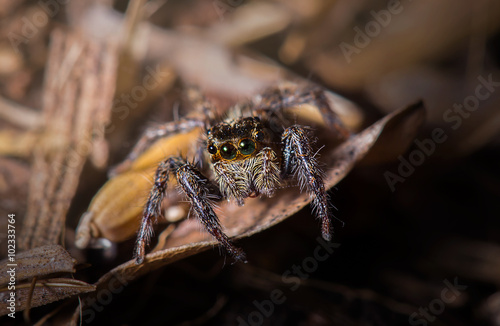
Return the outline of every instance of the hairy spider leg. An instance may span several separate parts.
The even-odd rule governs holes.
[[[144,261],[145,253],[145,248],[149,243],[153,232],[152,228],[158,217],[161,213],[161,203],[166,191],[168,179],[170,174],[174,175],[180,187],[189,199],[192,209],[208,232],[217,239],[217,240],[232,257],[236,261],[241,261],[246,262],[245,254],[242,250],[234,245],[223,231],[217,216],[213,210],[213,205],[209,199],[210,191],[214,187],[206,177],[201,174],[194,166],[181,157],[170,157],[160,163],[155,175],[155,183],[149,195],[143,214],[141,225],[137,238],[135,252],[136,264],[140,264]]]
[[[344,125],[336,113],[331,108],[328,100],[323,89],[318,86],[299,87],[295,86],[289,86],[285,87],[277,87],[269,89],[260,96],[260,102],[256,107],[256,111],[268,111],[276,113],[286,108],[297,106],[303,104],[314,104],[318,109],[328,127],[339,134],[343,138],[347,138],[351,135],[349,131]]]
[[[206,124],[206,128],[213,124],[217,121],[218,117],[218,112],[217,108],[201,91],[197,86],[190,85],[185,92],[185,96],[193,109],[193,113],[200,114],[204,119]]]
[[[110,170],[109,175],[111,177],[116,175],[128,169],[132,162],[141,154],[152,145],[152,143],[162,137],[181,132],[188,132],[197,127],[202,127],[206,126],[204,121],[196,119],[183,119],[179,121],[172,121],[161,125],[148,128],[125,159],[125,160]]]
[[[319,165],[311,146],[311,141],[308,136],[307,131],[302,126],[294,125],[284,130],[282,136],[283,154],[282,169],[283,178],[294,174],[298,180],[301,190],[305,189],[312,199],[312,207],[315,214],[322,222],[322,237],[327,241],[331,240],[332,231],[331,220],[331,212],[329,206],[329,199],[324,187],[324,174]]]

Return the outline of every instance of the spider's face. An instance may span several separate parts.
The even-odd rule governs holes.
[[[223,122],[216,125],[207,131],[207,150],[211,156],[212,163],[219,162],[241,161],[255,156],[263,146],[265,135],[262,125],[258,117],[249,117],[236,120],[229,123]]]

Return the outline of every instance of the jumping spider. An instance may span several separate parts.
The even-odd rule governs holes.
[[[183,157],[175,156],[168,157],[159,164],[154,179],[154,183],[145,206],[134,252],[137,265],[144,261],[146,245],[150,242],[153,224],[161,214],[161,202],[166,193],[169,176],[174,176],[180,188],[189,200],[192,210],[206,229],[236,261],[246,261],[245,255],[241,248],[236,247],[224,232],[213,209],[215,200],[227,199],[243,206],[245,198],[262,196],[271,197],[284,182],[294,176],[311,197],[313,210],[322,223],[322,235],[325,240],[330,240],[332,232],[330,203],[324,184],[324,175],[313,150],[313,140],[309,127],[290,123],[285,117],[285,109],[303,104],[311,104],[318,108],[327,127],[339,137],[348,137],[349,133],[337,116],[331,109],[323,90],[318,87],[289,87],[272,88],[246,102],[238,104],[230,109],[225,118],[216,117],[215,110],[211,103],[200,97],[197,114],[147,130],[123,164],[130,163],[156,139],[178,132],[187,132],[195,128],[204,128],[204,132],[200,141],[196,159],[200,168]]]

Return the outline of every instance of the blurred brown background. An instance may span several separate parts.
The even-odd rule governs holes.
[[[133,240],[102,250],[81,251],[74,248],[74,229],[93,196],[105,182],[107,168],[121,161],[144,129],[153,122],[170,120],[175,115],[183,85],[195,85],[216,99],[241,99],[268,85],[294,78],[309,80],[345,97],[359,106],[353,115],[359,131],[388,113],[422,99],[427,108],[427,120],[409,150],[391,162],[372,156],[329,192],[336,209],[334,242],[341,245],[324,261],[306,267],[318,244],[318,223],[312,222],[309,208],[266,231],[239,242],[247,251],[249,263],[232,265],[215,249],[177,262],[129,284],[92,317],[82,316],[95,324],[138,325],[500,325],[500,175],[498,171],[500,118],[500,3],[492,0],[302,1],[191,0],[187,1],[26,1],[0,0],[0,207],[0,237],[3,257],[7,214],[15,212],[20,223],[28,209],[28,196],[40,130],[46,130],[51,116],[42,109],[47,105],[49,48],[54,31],[71,31],[80,37],[102,42],[119,54],[114,108],[106,113],[115,128],[81,163],[81,176],[70,183],[76,195],[69,197],[65,225],[66,247],[85,267],[74,277],[92,283],[117,264],[130,259]],[[155,67],[162,67],[158,87],[130,103],[118,94],[129,94]],[[45,323],[66,324],[76,306],[73,300]],[[284,276],[296,266],[310,268],[299,285]],[[30,311],[34,322],[63,305],[58,302]],[[114,92],[102,86],[103,78],[93,82],[98,85],[93,94]],[[270,308],[268,304],[278,288],[282,294]],[[1,323],[20,324],[22,319],[11,320],[4,316]],[[51,69],[63,69],[65,63],[53,61]]]

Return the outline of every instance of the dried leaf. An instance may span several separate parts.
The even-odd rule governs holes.
[[[15,312],[26,309],[31,294],[31,299],[30,307],[35,307],[47,304],[75,295],[89,292],[94,290],[96,286],[70,278],[60,278],[42,279],[50,275],[75,272],[75,267],[76,262],[64,248],[58,245],[49,245],[31,249],[17,254],[14,261],[3,260],[0,264],[0,303],[0,315],[4,315],[11,312],[10,304],[7,300],[11,297],[11,293],[15,293]],[[15,273],[15,291],[9,287],[14,285],[10,283],[12,277],[9,273],[12,269]],[[32,295],[31,293],[32,279],[36,280]]]
[[[187,133],[183,133],[161,139],[152,146],[131,165],[129,170],[109,180],[94,197],[87,212],[82,218],[77,230],[76,241],[77,247],[82,248],[87,247],[91,238],[103,237],[115,242],[123,241],[131,237],[136,233],[140,222],[139,218],[145,204],[157,164],[166,157],[170,155],[185,155],[190,149],[190,144],[196,142],[201,130],[197,128]]]
[[[10,277],[6,272],[13,267],[8,265],[15,264],[16,276],[16,281],[21,281],[30,278],[43,276],[56,273],[71,273],[75,271],[73,266],[77,263],[64,248],[59,245],[48,245],[35,248],[16,254],[15,260],[14,262],[10,262],[6,259],[0,262],[0,286],[6,285],[9,281]]]
[[[362,164],[376,164],[396,160],[399,155],[401,155],[414,139],[426,119],[426,110],[419,110],[423,103],[417,103],[409,108],[408,110],[413,109],[418,111],[412,115],[397,115],[384,126],[384,132],[381,134],[371,150],[363,160]]]
[[[217,212],[228,235],[237,238],[247,237],[264,230],[284,220],[311,202],[308,193],[301,193],[297,187],[278,192],[273,198],[247,200],[245,206],[239,207],[228,204],[223,204]],[[136,265],[133,259],[115,268],[103,276],[97,283],[97,292],[88,295],[95,296],[101,290],[109,287],[110,282],[117,279],[128,282],[151,271],[181,259],[209,249],[218,244],[205,232],[200,230],[197,220],[192,219],[181,222],[179,227],[173,231],[165,243],[165,248],[147,255],[143,264]],[[385,117],[360,133],[353,136],[340,146],[330,152],[323,154],[323,160],[327,162],[330,168],[327,172],[326,184],[329,189],[346,176],[359,160],[361,160],[374,145],[383,132],[385,127],[394,122],[398,122],[404,124],[413,122],[417,127],[422,121],[422,117],[424,110],[422,102],[393,113]],[[73,317],[73,324],[77,324],[78,316],[78,310]],[[83,300],[88,303],[92,300]]]
[[[388,109],[393,108],[413,100],[417,96],[424,98],[428,109],[427,124],[433,128],[439,127],[445,130],[448,136],[445,143],[439,145],[439,159],[447,159],[458,156],[464,156],[483,147],[492,141],[498,134],[498,126],[500,122],[500,114],[498,107],[500,96],[499,92],[493,92],[478,102],[476,108],[468,114],[459,115],[453,107],[464,104],[464,99],[474,94],[477,88],[482,86],[481,81],[489,79],[498,80],[500,71],[492,65],[486,64],[481,72],[472,73],[468,76],[464,76],[462,71],[451,74],[447,71],[437,71],[419,66],[415,68],[399,71],[382,77],[375,83],[366,86],[370,98],[377,106]]]
[[[32,296],[30,307],[36,307],[44,305],[73,296],[90,292],[95,291],[95,286],[87,283],[69,278],[54,278],[52,279],[40,280],[36,282]],[[16,285],[16,304],[15,311],[18,312],[26,309],[28,300],[30,293],[31,282]],[[5,304],[0,305],[0,316],[5,315],[11,312],[6,301],[10,296],[11,291],[6,288],[0,289],[0,301]]]

